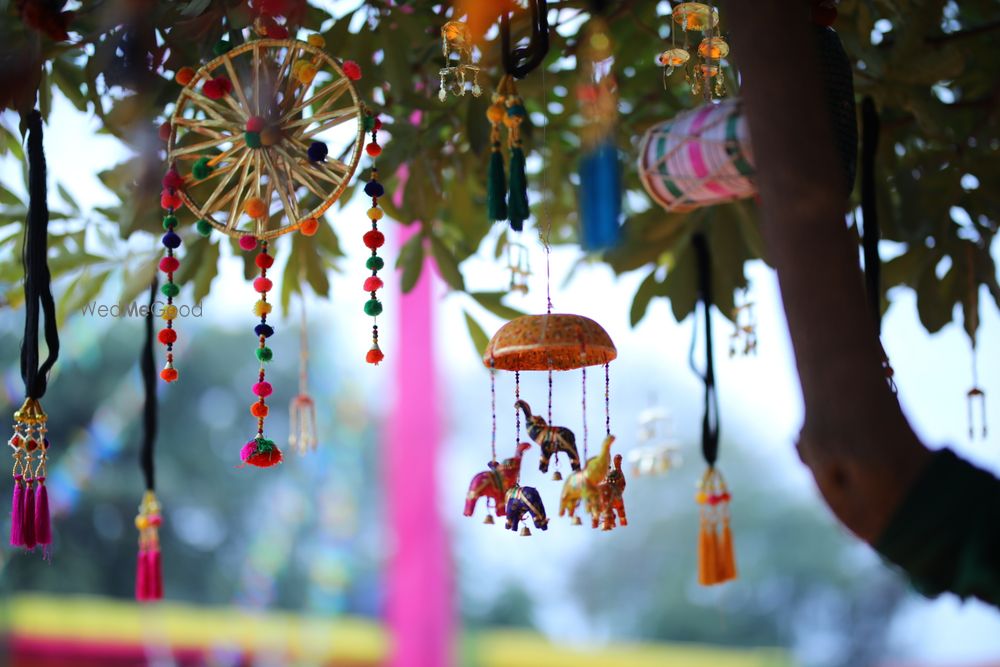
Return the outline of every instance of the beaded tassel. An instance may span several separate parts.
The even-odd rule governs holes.
[[[257,381],[251,389],[257,399],[251,406],[251,414],[257,418],[257,435],[245,444],[240,455],[243,463],[260,467],[270,467],[282,461],[282,453],[273,441],[264,437],[264,422],[269,410],[265,400],[272,392],[272,386],[265,378],[265,364],[273,358],[272,350],[267,346],[267,339],[275,332],[267,322],[267,317],[273,308],[267,300],[267,293],[273,288],[273,283],[267,276],[267,271],[273,264],[273,257],[268,254],[268,242],[263,240],[260,252],[254,260],[260,271],[260,276],[255,279],[253,284],[260,297],[254,306],[254,312],[260,319],[254,330],[258,340],[256,356],[260,364]],[[240,246],[245,250],[251,250],[256,244],[253,236],[245,236],[240,239]]]
[[[37,400],[28,398],[14,416],[14,432],[8,443],[13,450],[13,472],[14,486],[12,502],[10,545],[31,550],[36,546],[46,547],[51,544],[51,526],[47,490],[45,486],[47,454],[49,442],[46,436],[47,417]],[[33,457],[37,450],[39,459],[34,464]]]
[[[366,362],[377,366],[385,357],[379,346],[377,318],[384,308],[377,297],[377,292],[384,284],[377,274],[384,267],[384,260],[378,256],[377,251],[385,242],[384,234],[378,229],[378,222],[383,216],[383,212],[378,203],[378,199],[384,195],[384,188],[378,180],[378,172],[374,165],[374,160],[381,152],[381,147],[377,142],[377,132],[381,127],[381,120],[367,113],[364,120],[365,131],[371,131],[371,141],[366,147],[366,152],[374,159],[370,179],[364,189],[365,194],[372,198],[372,205],[367,214],[372,226],[363,238],[364,245],[372,251],[365,265],[372,273],[364,282],[363,289],[370,294],[364,306],[364,312],[374,318],[372,330],[372,345],[366,355]]]
[[[158,530],[162,522],[160,505],[153,491],[147,490],[144,495],[135,520],[135,525],[139,532],[139,544],[135,593],[137,601],[155,601],[163,598],[163,588],[162,565]]]
[[[183,180],[173,164],[164,177],[162,182],[164,190],[161,194],[161,206],[166,212],[163,222],[164,234],[160,239],[167,253],[160,261],[159,270],[166,274],[166,280],[161,288],[161,293],[165,296],[167,301],[161,316],[166,325],[158,334],[158,341],[166,347],[166,363],[159,376],[168,383],[178,380],[178,371],[174,368],[173,346],[177,338],[173,323],[177,316],[177,309],[173,302],[174,297],[179,293],[179,288],[174,282],[173,276],[179,267],[179,262],[175,256],[175,251],[181,244],[181,237],[175,232],[178,222],[175,212],[183,203],[177,191],[183,186]]]
[[[729,505],[731,497],[721,473],[711,465],[701,480],[696,498],[701,508],[700,517],[700,530],[698,546],[698,577],[700,585],[709,586],[734,580],[737,576],[730,524]]]

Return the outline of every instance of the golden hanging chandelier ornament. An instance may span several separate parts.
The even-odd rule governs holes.
[[[674,6],[672,11],[673,25],[671,29],[671,47],[657,55],[657,64],[663,68],[664,88],[667,84],[667,79],[678,69],[684,69],[686,78],[694,95],[703,95],[707,99],[725,97],[726,91],[721,62],[729,55],[730,49],[728,43],[719,33],[719,13],[712,3],[686,2]],[[677,45],[677,31],[683,32],[683,44]],[[700,33],[701,38],[693,42],[691,33]]]
[[[465,22],[451,19],[441,27],[442,51],[446,64],[440,71],[440,89],[438,95],[440,102],[446,101],[449,92],[457,96],[465,96],[467,88],[467,84],[471,82],[470,92],[477,98],[483,93],[479,81],[480,67],[473,63],[473,45],[470,32]]]

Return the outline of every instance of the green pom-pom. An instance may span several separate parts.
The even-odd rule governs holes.
[[[270,348],[265,346],[257,349],[256,352],[257,359],[262,362],[267,362],[271,361],[273,357],[273,353]]]
[[[367,113],[363,118],[363,128],[365,132],[370,132],[374,129],[375,121],[375,117]]]
[[[170,230],[176,228],[178,224],[178,220],[176,216],[172,215],[168,215],[163,218],[163,226],[164,230]]]
[[[495,221],[507,220],[506,179],[504,171],[503,157],[498,144],[494,144],[488,168],[487,199],[488,219]]]
[[[232,48],[231,42],[224,40],[219,40],[213,47],[213,52],[216,56],[220,56],[225,54],[229,52]]]
[[[276,449],[274,441],[262,436],[257,436],[255,439],[256,449],[257,453],[268,453]]]
[[[169,298],[177,296],[179,292],[179,287],[175,283],[171,282],[167,282],[161,286],[160,290],[163,295]]]
[[[244,135],[246,145],[250,148],[256,149],[261,147],[261,141],[259,132],[255,132],[247,131]]]
[[[524,106],[520,104],[514,104],[507,108],[507,115],[511,117],[522,117],[522,118],[526,116],[526,110]]]
[[[365,314],[373,317],[381,314],[383,308],[381,303],[376,299],[369,299],[364,306],[364,310]]]
[[[376,271],[381,270],[384,266],[384,261],[381,257],[375,256],[370,256],[366,262],[366,266],[369,270]]]
[[[207,220],[203,219],[199,219],[196,224],[196,229],[199,234],[204,237],[210,236],[212,231],[212,225]]]
[[[511,228],[515,231],[522,231],[523,223],[530,215],[527,192],[527,183],[525,171],[525,165],[526,161],[524,153],[520,146],[516,145],[511,149],[508,209],[508,216]]]
[[[192,169],[192,174],[196,180],[202,180],[208,177],[213,172],[213,167],[208,164],[209,160],[207,157],[202,157],[193,164]]]

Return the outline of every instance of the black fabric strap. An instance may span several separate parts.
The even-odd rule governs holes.
[[[861,205],[863,221],[863,233],[864,273],[869,306],[879,334],[881,334],[881,262],[878,246],[880,235],[876,198],[875,167],[880,128],[879,117],[874,102],[869,96],[862,103],[861,180]]]
[[[549,50],[549,29],[547,13],[548,9],[547,0],[529,0],[532,23],[532,34],[528,46],[515,49],[511,49],[510,16],[509,11],[502,11],[500,18],[500,27],[502,50],[502,61],[505,73],[518,79],[522,79],[541,64]]]
[[[715,385],[713,353],[713,341],[711,319],[712,295],[711,268],[711,260],[707,241],[703,234],[699,232],[692,237],[692,244],[696,257],[699,296],[703,309],[705,345],[705,373],[698,372],[693,360],[694,338],[692,344],[690,362],[693,370],[701,377],[705,385],[704,410],[702,428],[702,449],[703,457],[710,466],[714,466],[718,457],[719,434],[718,403]],[[694,336],[698,335],[696,325]]]
[[[157,376],[155,368],[154,349],[154,307],[157,298],[158,280],[154,277],[150,290],[150,297],[149,308],[145,320],[145,342],[140,359],[140,368],[145,391],[144,420],[143,440],[140,454],[140,467],[144,475],[146,489],[150,491],[155,490],[154,450],[157,430]]]
[[[47,230],[48,222],[46,165],[43,147],[42,120],[39,111],[33,110],[27,118],[27,144],[29,179],[29,208],[25,228],[22,258],[25,276],[24,285],[26,318],[21,350],[21,374],[28,398],[40,399],[46,392],[48,374],[58,357],[59,343],[54,303],[50,287],[50,274],[47,264]],[[42,314],[44,318],[44,333],[49,354],[43,363],[39,364],[39,325]]]

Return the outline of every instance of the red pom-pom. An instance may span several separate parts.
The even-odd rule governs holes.
[[[165,121],[159,125],[158,130],[158,135],[161,141],[167,142],[169,139],[171,131],[171,125],[169,121]]]
[[[274,258],[270,255],[265,253],[261,253],[256,256],[255,261],[256,267],[263,269],[267,269],[271,267],[274,262]]]
[[[255,237],[251,235],[247,234],[240,237],[238,242],[241,249],[245,251],[253,250],[256,246],[257,242]]]
[[[179,267],[179,260],[174,257],[167,256],[162,258],[159,263],[159,270],[165,273],[174,273]]]
[[[830,27],[835,23],[837,16],[837,12],[836,7],[820,5],[817,4],[812,7],[812,20],[815,24],[826,27]]]
[[[249,132],[260,132],[264,128],[265,124],[264,119],[258,116],[253,116],[247,119],[245,130]]]
[[[162,180],[162,184],[165,189],[174,190],[181,188],[184,183],[184,179],[175,168],[172,168],[167,171]]]
[[[376,343],[367,353],[366,356],[366,362],[370,364],[377,365],[384,359],[384,355]]]
[[[385,244],[385,238],[383,233],[377,230],[371,230],[363,235],[363,241],[366,247],[375,250]]]
[[[289,35],[289,31],[285,26],[277,25],[267,26],[267,37],[273,39],[288,39]]]
[[[376,157],[380,155],[382,151],[382,149],[380,145],[374,142],[370,142],[366,147],[366,151],[370,157]]]
[[[254,466],[263,468],[270,467],[282,462],[282,455],[278,447],[274,447],[269,450],[256,452],[252,453],[246,460],[246,463]]]
[[[265,293],[269,291],[273,288],[273,284],[271,280],[265,277],[259,277],[254,280],[253,285],[255,290],[259,293]]]
[[[380,130],[382,128],[383,124],[380,118],[376,117],[374,121],[373,129],[376,131]]]
[[[313,236],[318,232],[319,226],[319,221],[315,218],[310,218],[303,221],[298,230],[305,236]]]
[[[168,328],[164,328],[158,332],[158,339],[160,343],[166,345],[174,343],[177,339],[177,335],[175,330]]]
[[[381,279],[375,276],[370,276],[365,280],[363,288],[365,292],[372,292],[382,288],[384,283]]]
[[[251,405],[250,411],[252,415],[257,418],[266,418],[269,413],[269,407],[265,404],[260,402],[256,402]]]
[[[178,371],[173,368],[164,368],[160,373],[161,379],[169,383],[178,380]]]
[[[179,195],[164,191],[161,195],[161,207],[166,210],[172,209],[177,210],[183,207],[183,202]]]
[[[203,94],[210,99],[218,100],[232,92],[232,84],[230,80],[224,77],[218,77],[205,81],[202,87]]]
[[[257,11],[262,14],[269,15],[276,15],[281,16],[285,14],[287,10],[287,5],[286,0],[257,0],[256,5]]]
[[[341,68],[347,78],[353,81],[356,81],[360,79],[362,75],[360,66],[354,61],[348,60],[343,63]]]

